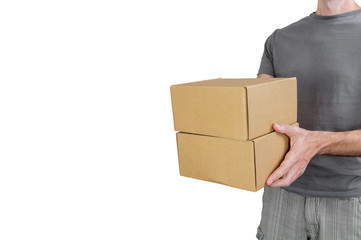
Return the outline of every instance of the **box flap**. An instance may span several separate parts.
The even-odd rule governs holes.
[[[274,80],[274,79],[267,81],[265,78],[263,84],[251,85],[246,85],[247,93],[248,115],[248,126],[249,124],[248,133],[248,139],[252,139],[263,135],[273,131],[272,123],[278,123],[291,124],[297,122],[297,83],[296,78],[284,78],[286,79]]]

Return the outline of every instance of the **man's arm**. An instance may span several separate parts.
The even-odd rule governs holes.
[[[355,131],[335,132],[313,132],[318,135],[322,143],[318,153],[321,154],[341,155],[350,156],[361,156],[361,130],[353,130]]]
[[[274,124],[273,127],[276,131],[287,135],[290,139],[290,148],[279,168],[274,171],[267,179],[267,185],[274,187],[284,187],[288,186],[295,181],[298,177],[302,175],[310,161],[315,155],[320,154],[340,155],[347,156],[361,156],[361,130],[339,132],[319,131],[311,131],[298,127],[282,124]],[[273,76],[266,74],[258,74],[257,78],[273,78]]]
[[[287,135],[290,139],[290,148],[281,164],[267,179],[267,185],[274,187],[286,187],[293,183],[297,178],[303,174],[307,166],[313,157],[318,154],[342,155],[345,156],[361,156],[361,130],[347,131],[343,132],[311,131],[299,127],[283,124],[273,124],[273,128],[278,132]]]
[[[258,73],[257,78],[275,78],[273,76],[266,74],[259,74]]]

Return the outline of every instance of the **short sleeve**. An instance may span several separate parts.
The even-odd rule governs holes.
[[[264,46],[264,51],[261,59],[261,63],[258,72],[258,74],[267,74],[275,77],[274,65],[273,58],[273,52],[275,40],[275,36],[278,29],[276,29],[266,40]]]

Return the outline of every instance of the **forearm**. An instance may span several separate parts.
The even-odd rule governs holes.
[[[347,156],[361,156],[361,130],[353,130],[355,131],[335,132],[319,131],[315,131],[311,132],[318,143],[318,154],[342,155]]]
[[[273,124],[273,128],[278,132],[287,135],[290,139],[290,148],[283,161],[280,165],[267,179],[267,185],[273,187],[286,187],[293,183],[297,178],[303,174],[307,167],[307,166],[314,156],[318,154],[325,154],[347,156],[361,156],[361,130],[348,131],[342,132],[311,131],[295,126],[284,124]]]

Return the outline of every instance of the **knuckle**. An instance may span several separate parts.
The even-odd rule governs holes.
[[[300,176],[303,174],[303,169],[301,168],[297,168],[297,169],[295,173],[295,178],[299,177]]]
[[[280,167],[281,169],[285,169],[288,168],[289,162],[288,164],[288,160],[285,160],[281,162]]]
[[[297,177],[298,176],[294,176],[296,175],[290,173],[290,175],[289,173],[286,179],[286,181],[287,187],[291,185],[295,180]]]
[[[286,186],[287,187],[291,185],[292,181],[291,180],[287,180],[285,184]]]
[[[308,162],[308,158],[306,156],[302,156],[300,159],[301,162],[305,164],[309,163]]]
[[[283,176],[282,180],[283,180],[281,184],[283,187],[287,187],[291,185],[292,181],[292,176],[291,178],[290,174],[285,174],[287,175]]]

